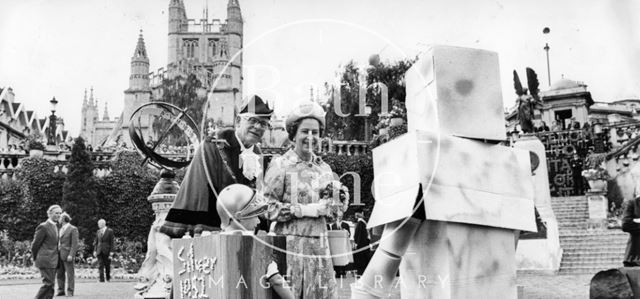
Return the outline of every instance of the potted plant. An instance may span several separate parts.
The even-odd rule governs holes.
[[[593,169],[600,168],[598,167],[604,168],[603,163],[606,161],[607,153],[591,153],[593,154],[589,154],[585,160],[585,167],[589,169]]]
[[[34,138],[28,140],[27,146],[29,153],[30,157],[42,157],[45,148],[43,144],[41,142]]]
[[[378,116],[378,122],[375,127],[378,131],[378,135],[382,136],[383,135],[388,134],[388,128],[390,125],[390,114],[388,113],[380,113]]]
[[[584,170],[582,172],[582,176],[586,178],[589,182],[590,190],[595,192],[598,191],[604,191],[606,187],[606,182],[610,177],[607,172],[603,167],[598,166],[597,168]]]
[[[404,122],[404,118],[406,117],[406,110],[403,103],[400,102],[394,99],[392,109],[389,114],[390,119],[390,123],[389,123],[391,127],[401,126]]]

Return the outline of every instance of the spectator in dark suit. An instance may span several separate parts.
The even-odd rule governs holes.
[[[640,196],[624,202],[624,211],[622,221],[622,231],[629,233],[629,238],[626,249],[623,264],[626,267],[636,267],[640,266]]]
[[[106,275],[106,282],[110,281],[110,261],[109,254],[113,248],[114,238],[114,234],[112,229],[106,227],[106,222],[103,218],[98,221],[99,230],[96,233],[96,238],[94,242],[94,256],[98,258],[99,268],[99,281],[104,283]]]
[[[58,291],[58,295],[64,295],[65,283],[65,274],[68,281],[66,295],[69,296],[73,296],[75,283],[74,276],[74,258],[78,249],[79,237],[79,233],[77,228],[70,224],[71,218],[65,211],[60,218],[60,222],[62,225],[59,232],[59,253],[60,259],[58,263],[57,275]]]
[[[48,299],[53,298],[54,292],[54,280],[59,258],[58,243],[58,230],[57,226],[62,210],[59,205],[53,205],[47,210],[48,220],[38,225],[35,231],[34,239],[31,246],[31,250],[35,264],[40,270],[41,275],[43,279],[43,285],[39,290],[35,298],[38,299]]]
[[[544,132],[550,131],[550,127],[543,121],[542,120],[542,125],[541,127],[542,131],[546,131]]]
[[[354,234],[354,240],[356,247],[356,253],[354,253],[354,262],[358,275],[362,275],[367,266],[370,259],[370,248],[369,250],[370,240],[366,226],[367,224],[362,213],[356,213],[357,222]]]

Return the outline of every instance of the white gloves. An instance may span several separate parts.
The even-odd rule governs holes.
[[[327,216],[329,212],[328,201],[322,200],[318,203],[292,205],[292,211],[295,217],[299,218],[306,217],[314,217],[316,218],[322,216]]]
[[[279,274],[279,271],[276,263],[274,262],[276,261],[272,261],[267,267],[267,271],[265,275],[267,279],[267,280],[273,276],[274,275]]]

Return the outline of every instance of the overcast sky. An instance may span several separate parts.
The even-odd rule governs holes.
[[[512,86],[512,70],[517,69],[523,79],[525,67],[530,66],[537,71],[543,90],[547,88],[547,72],[544,43],[550,43],[551,82],[563,77],[585,82],[596,101],[610,101],[628,98],[640,98],[640,1],[624,0],[517,1],[461,0],[350,1],[336,0],[239,0],[244,18],[244,92],[268,93],[276,103],[278,113],[285,113],[290,103],[309,96],[309,87],[331,79],[340,65],[352,59],[364,67],[370,54],[379,53],[384,62],[414,56],[431,43],[488,49],[499,53],[504,106],[512,106],[515,97]],[[73,136],[79,132],[82,99],[85,88],[94,87],[94,94],[100,104],[100,118],[106,101],[112,118],[121,113],[130,70],[130,62],[140,29],[143,30],[152,70],[165,66],[167,59],[167,12],[169,0],[140,1],[126,0],[93,1],[81,0],[50,1],[42,0],[3,1],[0,11],[0,87],[13,87],[18,101],[41,116],[49,115],[48,102],[54,95],[60,103],[58,109]],[[201,18],[203,8],[208,1],[209,18],[226,19],[226,0],[184,0],[189,18]],[[551,28],[551,34],[542,35],[543,27]]]

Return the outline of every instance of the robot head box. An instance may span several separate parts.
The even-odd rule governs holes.
[[[434,45],[424,52],[405,75],[406,89],[406,99],[408,126],[408,131],[419,130],[430,131],[460,137],[485,140],[506,140],[506,132],[504,122],[502,94],[499,71],[498,54],[487,50],[465,48],[449,46]]]

